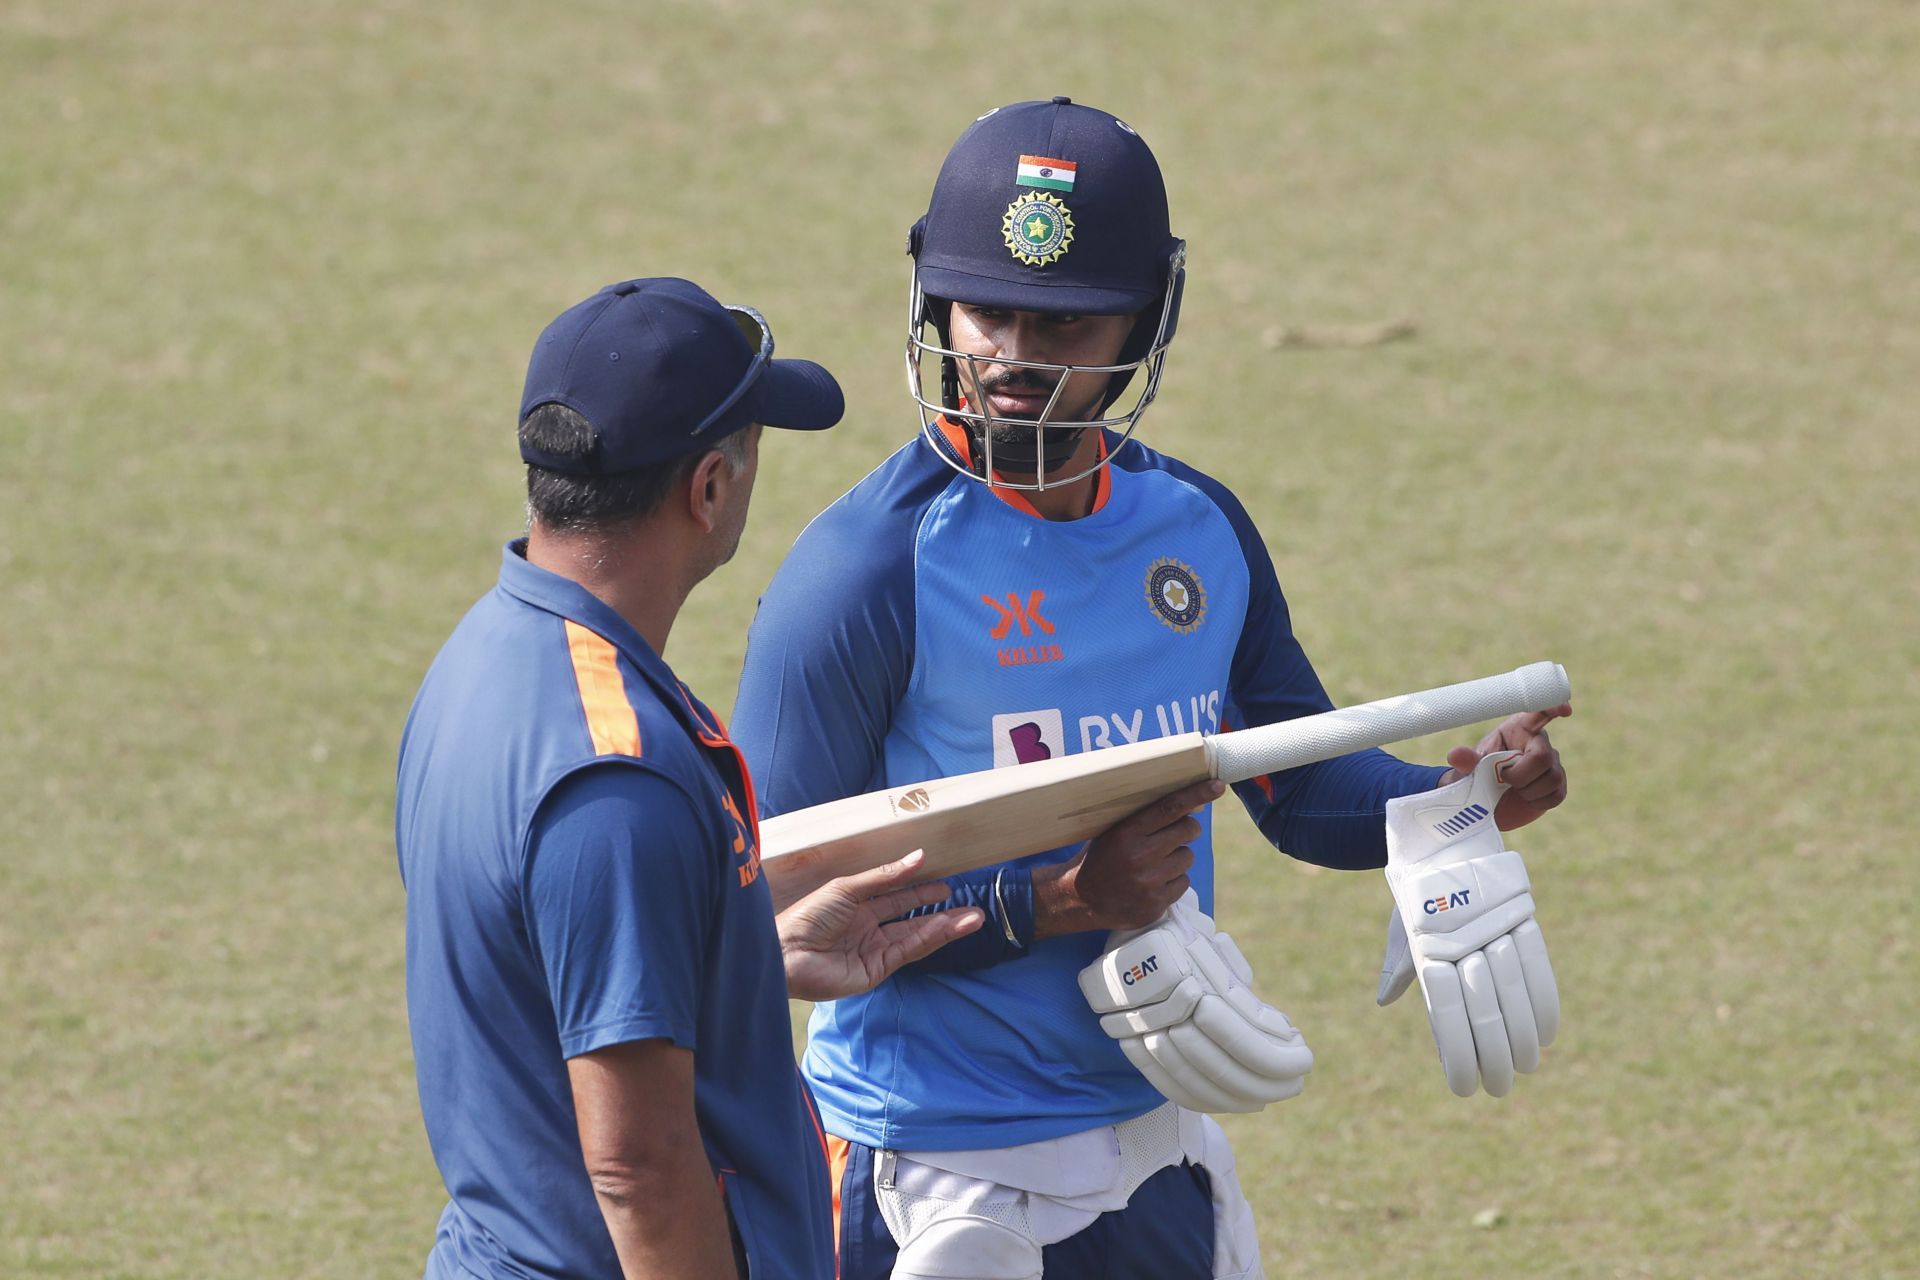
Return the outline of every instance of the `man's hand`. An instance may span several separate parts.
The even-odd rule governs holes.
[[[900,968],[977,929],[985,918],[983,911],[971,907],[904,920],[898,918],[907,912],[945,900],[950,890],[941,882],[911,885],[924,856],[917,850],[902,859],[860,874],[833,879],[775,916],[791,998],[818,1002],[866,992]]]
[[[1201,823],[1191,815],[1225,793],[1225,783],[1212,780],[1196,783],[1144,807],[1089,842],[1078,858],[1050,867],[1033,871],[1036,939],[1079,931],[1142,928],[1159,919],[1187,890],[1194,857],[1188,844],[1202,833]]]
[[[1519,754],[1497,766],[1497,780],[1508,788],[1495,809],[1495,821],[1500,830],[1513,830],[1525,826],[1564,801],[1569,787],[1566,772],[1544,726],[1556,717],[1572,716],[1572,705],[1564,703],[1552,709],[1513,715],[1489,732],[1475,747],[1458,746],[1448,752],[1449,769],[1434,785],[1443,787],[1469,775],[1482,758],[1495,752],[1512,751]]]

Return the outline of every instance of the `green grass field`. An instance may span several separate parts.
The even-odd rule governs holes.
[[[565,5],[0,0],[0,780],[11,803],[0,845],[0,1275],[71,1277],[417,1276],[443,1198],[417,1114],[402,995],[402,899],[389,836],[393,747],[417,678],[521,521],[511,427],[527,349],[550,316],[609,279],[676,272],[769,313],[785,352],[822,358],[848,387],[850,419],[830,437],[772,441],[743,555],[694,598],[667,656],[720,707],[728,703],[754,598],[803,521],[903,438],[904,239],[951,137],[987,105],[1060,92],[1118,111],[1156,146],[1193,259],[1184,324],[1146,438],[1230,479],[1265,529],[1302,634],[1336,698],[1355,701],[1555,657],[1573,673],[1578,715],[1555,733],[1575,779],[1570,805],[1523,836],[1566,1001],[1563,1038],[1505,1102],[1449,1096],[1418,1012],[1371,1007],[1387,895],[1380,878],[1295,867],[1226,817],[1221,916],[1318,1054],[1304,1098],[1232,1125],[1274,1276],[1899,1276],[1920,1274],[1920,997],[1915,996],[1914,703],[1919,690],[1920,10],[1899,0],[1147,5]],[[1334,350],[1287,345],[1285,330],[1411,320],[1413,340]]]

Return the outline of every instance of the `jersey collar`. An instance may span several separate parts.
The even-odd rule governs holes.
[[[666,662],[628,621],[580,584],[530,563],[525,557],[527,539],[523,537],[508,542],[503,549],[498,586],[503,592],[533,607],[584,626],[613,644],[647,681],[663,703],[679,715],[682,705],[682,686]]]
[[[629,661],[666,712],[698,743],[723,755],[722,780],[737,793],[744,822],[753,834],[757,866],[758,848],[758,808],[754,787],[744,758],[718,716],[694,695],[632,625],[579,583],[531,564],[525,557],[527,541],[524,537],[507,542],[503,550],[498,589],[528,605],[585,627],[608,641]]]
[[[970,467],[974,465],[970,437],[963,427],[944,416],[935,422],[944,439],[963,463]],[[988,484],[990,492],[1011,507],[1036,519],[1045,519],[1022,490],[1010,489]],[[1111,465],[1100,465],[1095,472],[1095,492],[1089,515],[1099,512],[1107,503],[1111,489]],[[1099,460],[1104,463],[1108,455],[1109,447],[1106,431],[1102,430],[1097,439]],[[996,470],[996,477],[1002,475]]]

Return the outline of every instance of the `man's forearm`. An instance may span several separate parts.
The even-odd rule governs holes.
[[[973,971],[1025,957],[1035,937],[1034,873],[1022,866],[1004,865],[945,879],[951,895],[944,901],[909,913],[918,916],[972,907],[983,911],[985,918],[980,929],[901,969],[906,973],[945,973]]]
[[[621,1264],[624,1280],[661,1280],[682,1277],[738,1279],[724,1204],[694,1114],[694,1055],[662,1039],[622,1043],[568,1060],[585,1167]]]
[[[684,1277],[738,1280],[724,1201],[710,1171],[702,1146],[696,1143],[658,1162],[641,1168],[609,1164],[588,1169],[595,1194],[621,1264],[624,1280],[664,1280]]]
[[[1273,801],[1256,809],[1256,819],[1263,834],[1279,849],[1299,861],[1341,870],[1377,869],[1385,865],[1384,805],[1392,797],[1433,789],[1445,772],[1444,767],[1411,764],[1374,748],[1272,775]]]

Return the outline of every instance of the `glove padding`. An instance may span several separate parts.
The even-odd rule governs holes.
[[[1559,1023],[1559,997],[1521,856],[1505,848],[1492,813],[1506,786],[1497,779],[1498,765],[1516,753],[1502,751],[1483,758],[1470,776],[1445,787],[1389,801],[1386,807],[1387,877],[1397,905],[1390,920],[1377,1003],[1392,1003],[1418,975],[1449,1087],[1457,1096],[1471,1096],[1479,1083],[1491,1096],[1506,1096],[1516,1072],[1531,1072],[1539,1066],[1541,1048],[1552,1043]]]
[[[1190,889],[1160,919],[1144,929],[1112,932],[1106,952],[1079,973],[1079,985],[1090,1006],[1101,1015],[1101,1024],[1143,1076],[1171,1101],[1200,1113],[1252,1112],[1300,1093],[1312,1064],[1312,1052],[1284,1014],[1262,1002],[1252,990],[1252,971],[1234,941],[1199,910],[1197,894]]]

